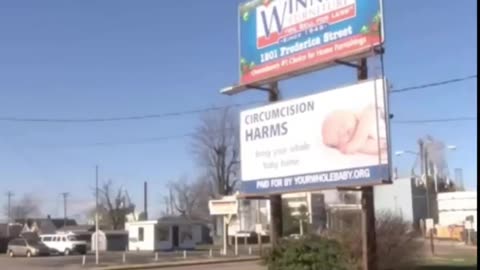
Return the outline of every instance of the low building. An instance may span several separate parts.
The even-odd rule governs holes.
[[[466,191],[464,192],[455,192],[441,193],[437,195],[439,218],[438,225],[445,227],[456,225],[463,226],[468,223],[472,223],[470,227],[476,232],[477,230],[477,191]]]
[[[19,236],[21,232],[23,227],[21,224],[15,223],[8,223],[4,222],[6,223],[0,223],[0,253],[5,253],[7,248],[8,243],[11,239]]]
[[[209,229],[205,221],[196,219],[191,219],[184,217],[165,217],[158,220],[142,221],[130,222],[126,223],[125,227],[128,232],[129,248],[130,251],[157,251],[159,250],[166,251],[178,249],[185,250],[195,249],[196,245],[210,242]]]
[[[128,231],[114,230],[109,231],[105,230],[98,230],[98,251],[124,251],[128,250],[129,241],[128,240]],[[91,250],[95,252],[97,247],[96,242],[97,232],[93,232],[91,238]]]
[[[409,178],[403,178],[395,179],[392,184],[376,186],[374,188],[374,202],[376,214],[379,215],[386,211],[401,217],[405,221],[411,223],[414,227],[419,228],[420,220],[424,220],[427,216],[427,202],[426,191],[424,187],[416,183],[415,179]],[[431,209],[432,213],[436,212],[435,209]]]
[[[77,225],[76,221],[72,219],[54,218],[47,216],[47,218],[20,219],[16,219],[16,223],[22,224],[23,228],[22,233],[35,233],[39,235],[42,234],[55,234],[57,230],[64,226],[75,226]]]

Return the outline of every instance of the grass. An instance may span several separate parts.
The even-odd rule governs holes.
[[[464,270],[477,269],[477,256],[469,254],[470,255],[457,256],[453,255],[443,256],[430,257],[428,258],[418,266],[416,270]]]

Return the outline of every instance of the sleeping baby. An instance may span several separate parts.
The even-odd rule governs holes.
[[[387,150],[387,146],[385,130],[385,116],[383,108],[377,108],[373,105],[370,105],[360,112],[341,110],[335,111],[327,115],[323,124],[322,131],[324,144],[337,149],[344,154],[354,154],[359,153],[371,155],[386,155]],[[376,115],[378,114],[379,130],[380,136],[377,135]]]

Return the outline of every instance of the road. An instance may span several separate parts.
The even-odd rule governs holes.
[[[220,264],[202,265],[198,266],[180,267],[170,268],[162,268],[160,269],[167,270],[266,270],[267,268],[259,265],[257,262],[250,262],[246,263],[242,263]]]
[[[83,270],[95,267],[95,257],[89,254],[86,258],[86,263],[85,267],[82,267],[82,256],[60,256],[38,257],[29,258],[21,257],[10,258],[7,256],[2,254],[0,257],[0,270],[52,270],[56,269],[77,270]],[[146,264],[155,263],[153,254],[149,253],[128,253],[126,256],[126,264]],[[109,253],[107,254],[101,254],[100,264],[105,266],[122,265],[123,258],[122,253]],[[248,268],[239,268],[233,264],[227,264],[224,268],[204,265],[191,268],[174,268],[177,269],[193,269],[197,270],[202,269],[246,269],[260,270],[263,268],[256,268],[254,263],[244,264],[248,266]],[[185,260],[181,254],[170,253],[168,254],[159,254],[159,258],[158,263],[166,262],[185,261]],[[207,259],[207,256],[203,256],[199,254],[193,255],[186,260]],[[236,264],[237,265],[241,265],[244,263]]]
[[[55,256],[36,258],[10,258],[2,254],[0,256],[0,270],[53,270],[57,269],[74,270],[84,270],[95,266],[95,260],[93,255],[86,256],[86,267],[82,267],[82,256]],[[466,247],[456,243],[439,243],[437,242],[435,246],[435,257],[442,256],[447,256],[456,259],[460,259],[466,256],[476,256],[477,247]],[[248,263],[236,263],[220,264],[204,265],[185,267],[163,268],[161,269],[192,270],[263,270],[267,269],[254,262]],[[154,253],[136,253],[127,253],[126,258],[126,264],[133,264],[154,263]],[[101,264],[114,265],[122,265],[123,257],[121,252],[113,253],[101,254]],[[184,261],[182,253],[163,253],[159,254],[159,263],[164,262]],[[208,252],[191,252],[187,259],[208,259]],[[425,255],[428,257],[432,256],[429,250],[429,242],[425,241]],[[215,252],[214,257],[219,256]]]

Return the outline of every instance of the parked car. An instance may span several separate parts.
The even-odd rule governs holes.
[[[67,256],[73,253],[76,253],[84,255],[87,251],[87,245],[86,241],[82,241],[77,239],[74,235],[66,234],[57,234],[53,235],[41,235],[40,238],[41,240],[46,246],[55,251],[66,256]]]
[[[34,256],[50,255],[50,249],[40,241],[32,239],[19,238],[15,238],[8,243],[7,253],[10,257],[21,256],[31,257]]]

